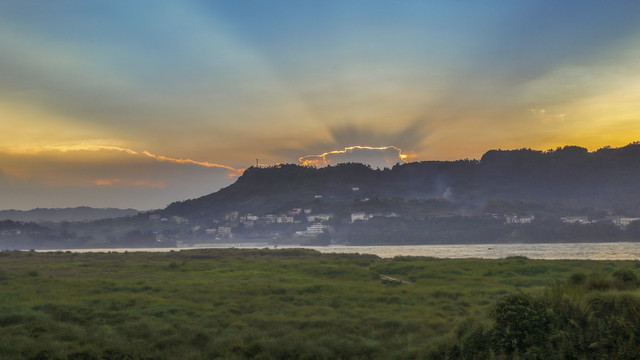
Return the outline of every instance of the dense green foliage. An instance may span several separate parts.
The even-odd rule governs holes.
[[[637,263],[622,261],[553,261],[533,260],[517,257],[498,260],[411,258],[380,259],[374,256],[323,254],[305,250],[251,250],[221,249],[155,253],[72,253],[0,252],[0,359],[410,359],[537,358],[598,358],[607,351],[624,356],[638,350]],[[558,356],[544,357],[552,351]]]
[[[437,357],[448,359],[636,359],[640,353],[640,295],[637,290],[640,283],[635,271],[630,269],[619,269],[607,276],[596,273],[588,275],[576,273],[565,280],[555,282],[543,291],[529,294],[522,293],[504,296],[491,309],[488,321],[469,320],[456,329],[456,337],[445,342],[437,353]]]

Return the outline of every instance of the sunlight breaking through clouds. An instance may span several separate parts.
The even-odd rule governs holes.
[[[307,155],[299,158],[299,162],[304,166],[315,166],[319,167],[338,164],[340,163],[357,162],[380,168],[389,168],[399,163],[405,162],[408,155],[404,154],[400,148],[393,146],[374,147],[370,146],[362,146],[359,145],[347,147],[343,150],[335,150],[316,155]]]

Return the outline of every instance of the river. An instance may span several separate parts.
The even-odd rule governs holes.
[[[322,247],[300,246],[277,246],[262,244],[222,244],[214,246],[208,246],[173,248],[81,249],[61,249],[62,251],[85,252],[136,252],[140,251],[159,252],[177,251],[200,248],[288,248],[303,248],[312,249],[325,253],[351,253],[374,254],[383,258],[391,258],[397,256],[420,256],[442,258],[480,258],[495,259],[513,256],[523,256],[534,259],[582,259],[605,260],[640,260],[640,243],[620,242],[618,243],[565,243],[543,244],[503,244],[439,245],[369,246],[342,246],[338,245]]]

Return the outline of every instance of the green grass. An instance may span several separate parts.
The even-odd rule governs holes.
[[[469,319],[485,319],[496,302],[508,294],[540,294],[558,281],[569,279],[572,275],[597,273],[609,277],[618,270],[620,280],[638,269],[638,263],[626,261],[552,261],[511,258],[497,260],[412,258],[381,259],[371,255],[337,255],[297,249],[267,250],[209,249],[162,253],[68,253],[0,252],[0,359],[303,359],[357,359],[424,358],[452,337],[454,325],[469,323]],[[593,286],[604,286],[596,277],[590,277]],[[381,279],[380,275],[385,275],[401,281]]]

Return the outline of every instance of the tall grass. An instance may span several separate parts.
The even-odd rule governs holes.
[[[0,359],[382,359],[523,357],[550,350],[569,355],[569,343],[576,354],[584,349],[607,351],[624,346],[623,355],[636,348],[629,344],[633,330],[633,304],[637,283],[634,262],[548,261],[512,258],[498,260],[411,258],[382,259],[368,255],[337,255],[297,249],[273,250],[214,249],[159,253],[62,253],[1,252],[0,262]],[[508,339],[497,330],[499,304],[528,308],[539,302],[545,305],[544,314],[551,314],[543,347],[538,338]],[[605,329],[619,340],[592,344]],[[508,299],[523,299],[524,303],[507,304]],[[596,322],[607,311],[607,321]],[[528,334],[531,328],[517,330]],[[595,273],[602,275],[572,275]]]

